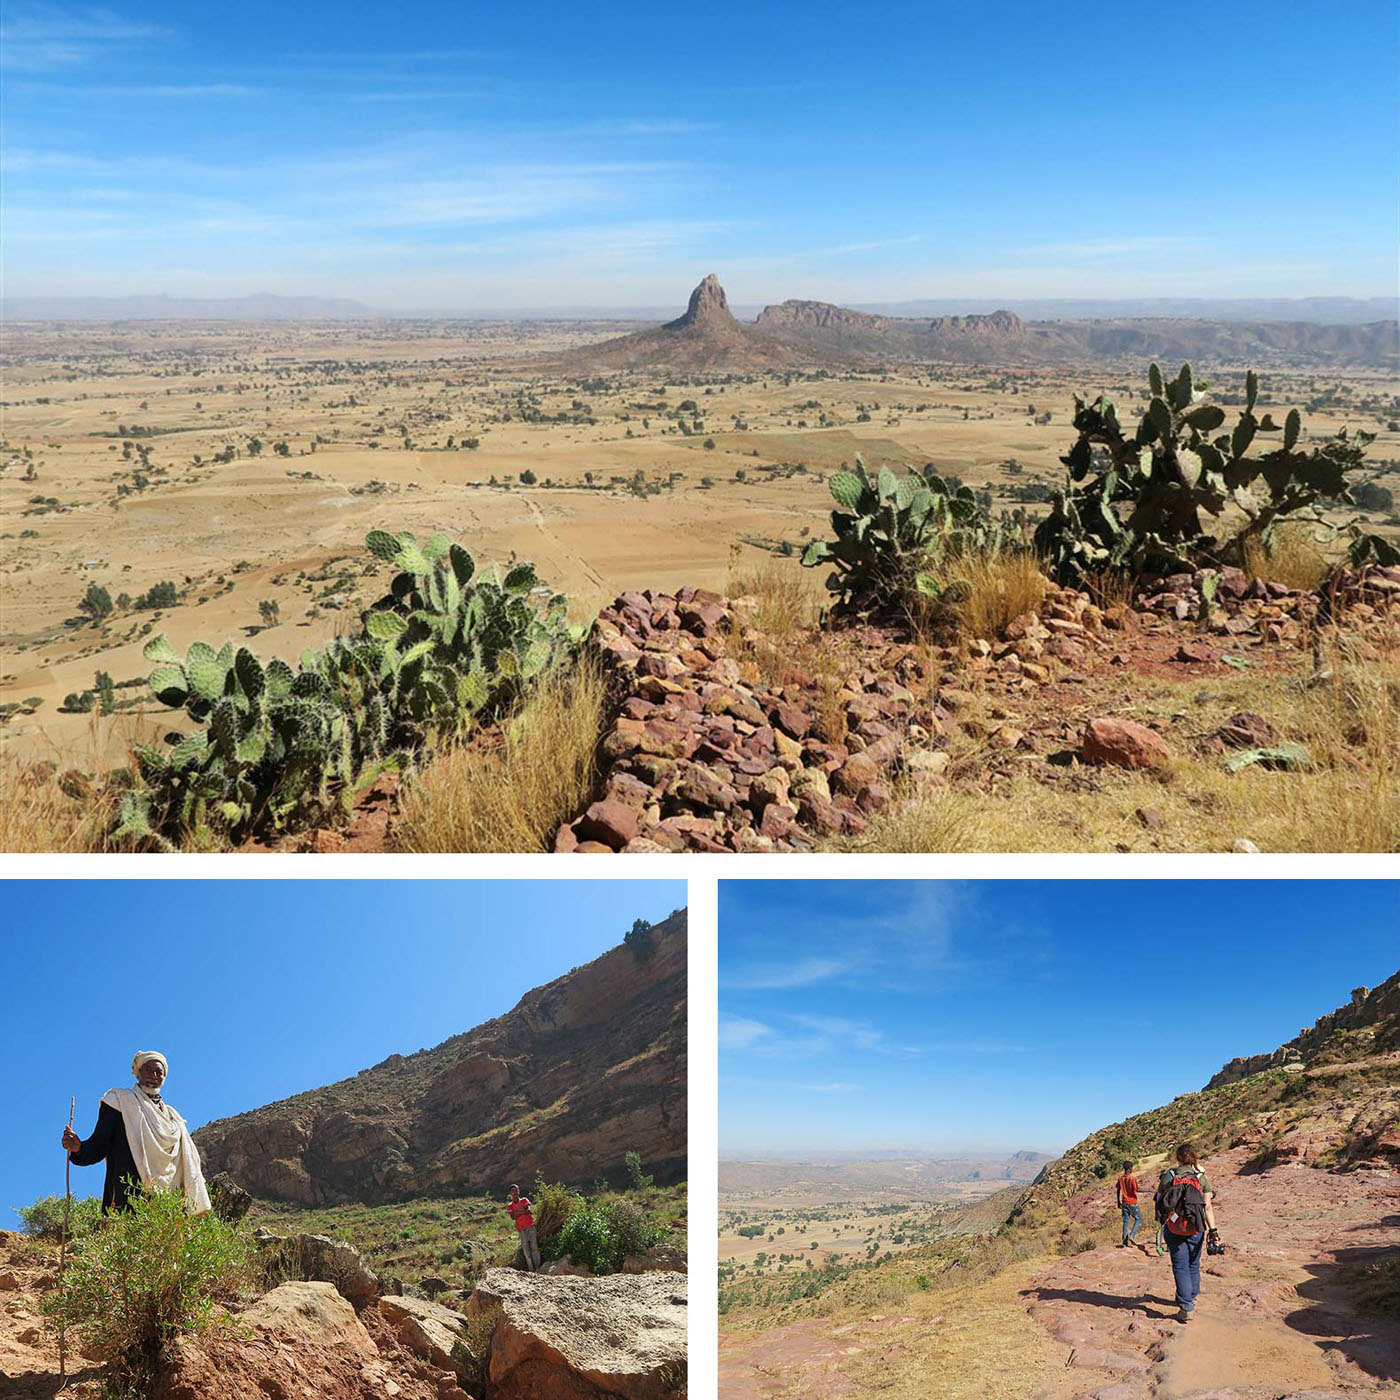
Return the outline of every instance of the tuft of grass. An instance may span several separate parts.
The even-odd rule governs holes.
[[[1244,553],[1244,567],[1251,578],[1307,590],[1318,588],[1331,571],[1334,561],[1328,558],[1314,531],[1301,521],[1276,526],[1267,546],[1255,536],[1246,541]]]
[[[967,595],[952,605],[959,623],[971,637],[994,638],[1000,635],[1012,620],[1039,607],[1049,585],[1036,556],[1029,551],[1003,551],[981,554],[951,561],[932,572],[941,584],[963,583]]]
[[[1366,1266],[1363,1270],[1356,1288],[1357,1300],[1368,1310],[1381,1313],[1400,1321],[1400,1252],[1386,1259]]]
[[[110,798],[98,794],[81,801],[63,792],[51,763],[21,763],[9,755],[0,762],[0,787],[6,798],[0,805],[0,851],[18,854],[41,853],[84,853],[106,850],[105,834],[111,827],[114,808]]]
[[[596,775],[596,751],[602,731],[607,702],[605,680],[595,665],[584,662],[570,672],[558,672],[537,685],[515,716],[505,723],[499,744],[492,748],[461,744],[439,753],[424,767],[407,776],[399,792],[399,814],[391,834],[392,848],[407,852],[525,852],[546,850],[560,824],[574,816],[586,801]]]

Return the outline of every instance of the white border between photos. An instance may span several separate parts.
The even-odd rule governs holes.
[[[1341,879],[1400,879],[1400,861],[1385,855],[1204,854],[848,855],[655,855],[622,860],[572,860],[546,854],[496,855],[245,854],[243,855],[0,855],[0,879],[413,879],[686,880],[689,916],[688,1011],[688,1254],[690,1266],[688,1328],[690,1394],[707,1399],[718,1394],[717,1266],[718,1262],[718,880],[942,880]]]

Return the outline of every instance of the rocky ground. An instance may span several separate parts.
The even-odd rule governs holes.
[[[380,1292],[380,1283],[347,1246],[306,1238],[299,1256],[305,1273],[329,1276],[288,1279],[237,1306],[201,1336],[182,1338],[168,1349],[153,1391],[154,1400],[485,1400],[663,1400],[686,1392],[686,1281],[683,1257],[628,1262],[639,1271],[604,1278],[534,1275],[503,1269],[490,1270],[458,1310],[427,1299]],[[40,1301],[57,1276],[57,1250],[29,1239],[0,1232],[0,1393],[15,1400],[41,1400],[61,1393],[79,1400],[100,1400],[105,1372],[99,1357],[82,1355],[70,1336],[66,1390],[60,1369],[57,1339],[40,1318]]]

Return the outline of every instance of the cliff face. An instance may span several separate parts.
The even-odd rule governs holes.
[[[1300,1067],[1333,1058],[1343,1047],[1333,1044],[1339,1033],[1348,1033],[1345,1049],[1349,1059],[1368,1049],[1380,1053],[1400,1046],[1400,971],[1372,990],[1364,987],[1354,989],[1351,1002],[1324,1015],[1310,1028],[1272,1052],[1232,1059],[1207,1084],[1206,1089],[1212,1089],[1263,1071],[1295,1064]]]
[[[396,1055],[350,1079],[208,1125],[194,1133],[208,1175],[225,1170],[257,1197],[298,1204],[377,1203],[419,1195],[471,1194],[540,1176],[577,1185],[623,1176],[625,1153],[635,1150],[661,1182],[684,1179],[686,1166],[686,914],[681,910],[653,928],[645,959],[623,946],[528,994],[507,1014],[412,1057]]]

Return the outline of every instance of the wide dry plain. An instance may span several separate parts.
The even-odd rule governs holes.
[[[949,366],[664,378],[645,370],[590,377],[560,367],[563,352],[627,328],[602,323],[370,322],[350,323],[11,325],[8,329],[0,493],[0,691],[6,747],[16,756],[83,764],[117,758],[134,739],[160,730],[159,708],[144,699],[142,643],[161,631],[182,651],[194,641],[248,640],[260,654],[291,656],[349,626],[384,583],[361,546],[369,529],[446,532],[484,561],[527,557],[581,620],[625,587],[712,586],[825,528],[828,472],[862,452],[869,464],[927,463],[991,491],[995,508],[1031,510],[1037,488],[1059,480],[1076,389],[1140,402],[1147,366],[1132,363],[1037,371]],[[1314,437],[1347,425],[1378,434],[1371,451],[1381,484],[1400,490],[1400,397],[1384,372],[1266,370],[1267,403],[1301,407]],[[64,710],[66,697],[94,690],[99,671],[112,678],[114,714]],[[107,590],[116,608],[101,624],[84,620],[78,606],[90,584]],[[1244,367],[1197,366],[1229,395],[1238,392]],[[179,594],[174,606],[142,606],[142,594],[166,582]]]

